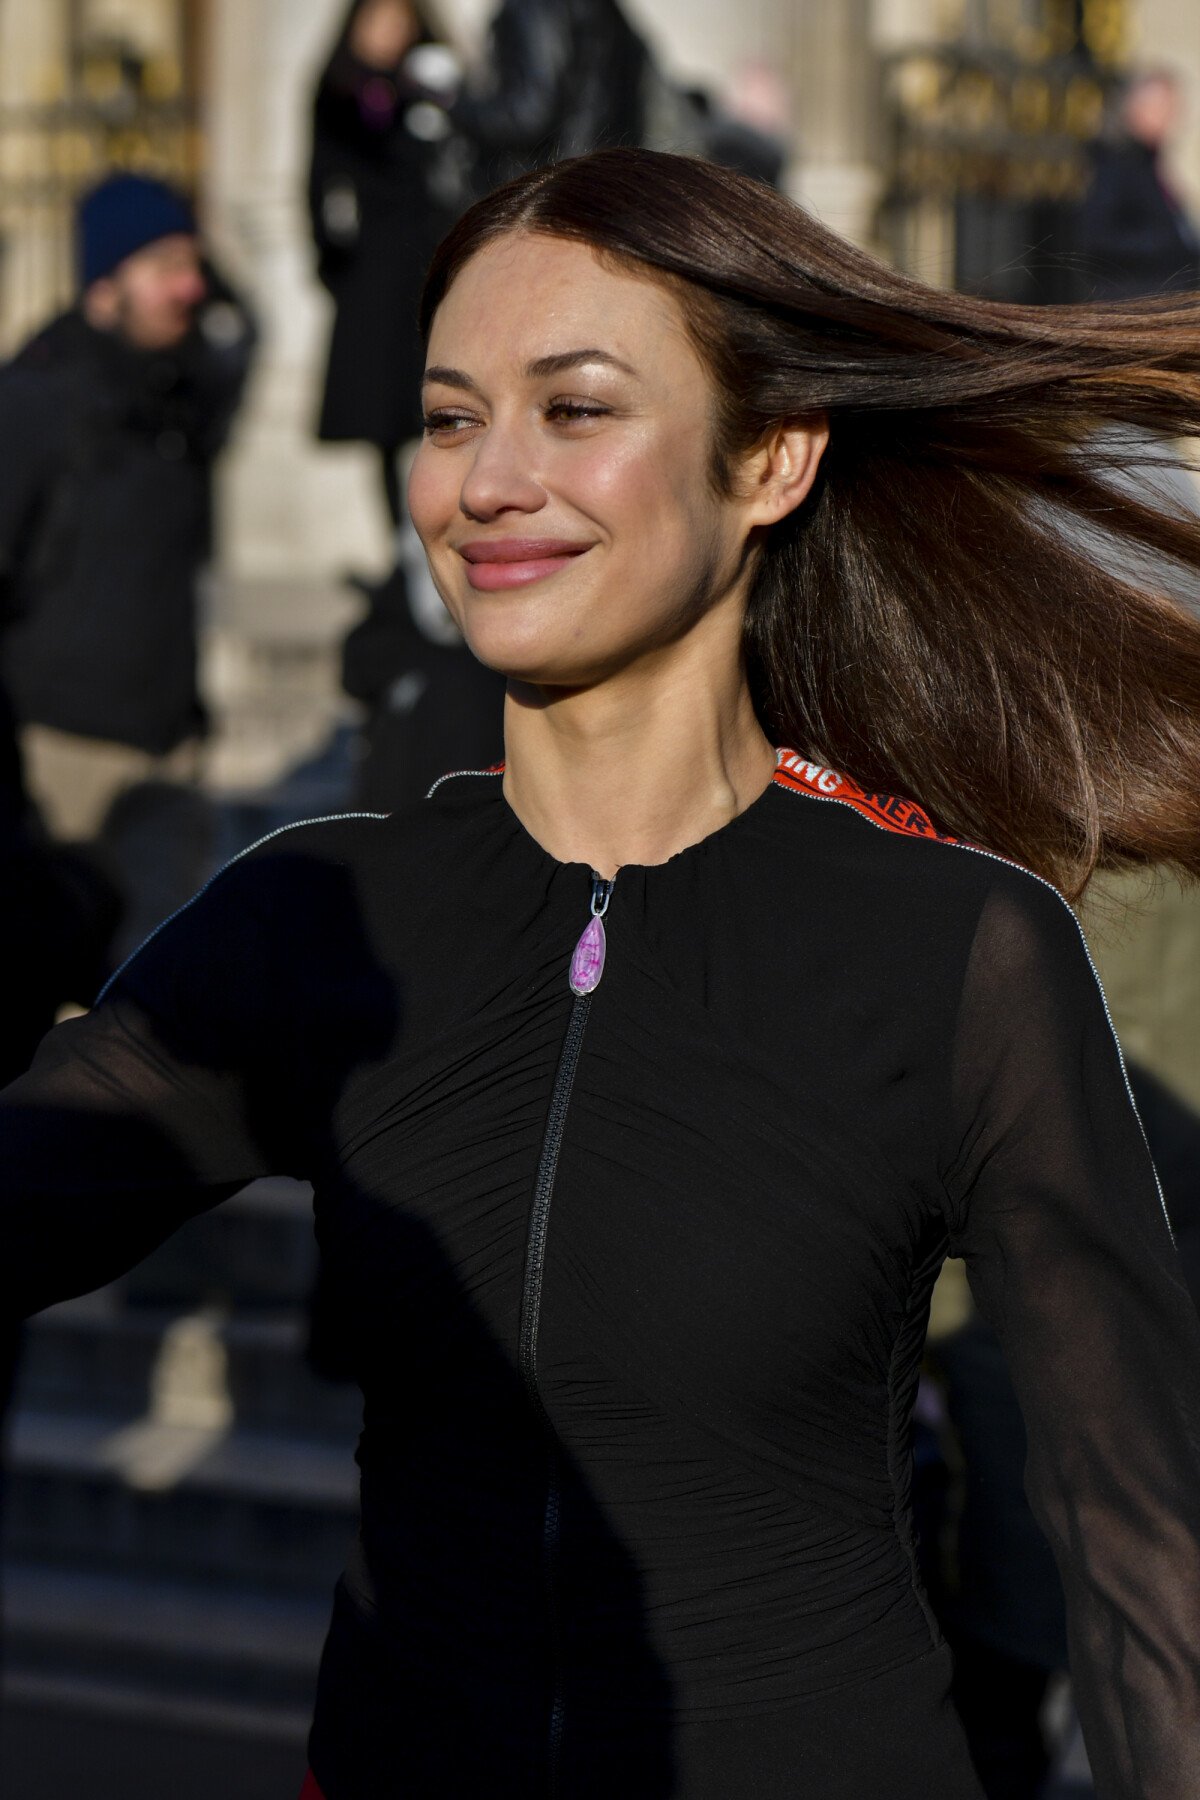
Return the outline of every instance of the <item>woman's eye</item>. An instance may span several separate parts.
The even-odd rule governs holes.
[[[546,409],[546,415],[550,420],[568,422],[580,419],[592,419],[606,416],[610,409],[588,400],[564,399],[557,399],[550,402]]]
[[[479,422],[471,415],[442,411],[435,411],[425,415],[423,423],[426,434],[430,436],[446,436],[460,435]]]

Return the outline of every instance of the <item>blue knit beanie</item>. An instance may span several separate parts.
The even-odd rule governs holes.
[[[82,288],[110,274],[124,259],[163,237],[179,234],[195,234],[195,219],[188,201],[171,187],[153,178],[128,173],[109,176],[86,195],[80,203],[77,216],[78,261]]]

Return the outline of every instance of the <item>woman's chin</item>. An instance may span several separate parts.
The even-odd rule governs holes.
[[[546,634],[491,628],[467,620],[464,634],[468,647],[479,662],[512,681],[533,686],[575,687],[588,684],[596,678],[595,658],[581,658],[579,645],[565,646],[547,643]]]

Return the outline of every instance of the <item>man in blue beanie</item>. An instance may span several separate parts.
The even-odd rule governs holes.
[[[205,269],[191,206],[173,188],[146,176],[118,173],[85,195],[76,215],[80,294],[74,306],[38,333],[0,373],[0,677],[19,722],[27,786],[53,836],[70,840],[102,840],[130,893],[129,936],[191,890],[204,867],[203,802],[196,786],[204,724],[195,671],[197,581],[209,551],[212,464],[228,432],[247,373],[254,334],[247,315]]]
[[[184,197],[157,180],[132,174],[109,177],[84,198],[78,210],[78,257],[85,315],[96,328],[118,332],[130,343],[147,350],[169,350],[184,340],[207,290],[192,211]]]

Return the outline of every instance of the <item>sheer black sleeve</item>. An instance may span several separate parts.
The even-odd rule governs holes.
[[[45,1039],[30,1071],[0,1094],[0,1311],[22,1315],[105,1282],[128,1269],[186,1220],[262,1174],[293,1172],[272,1069],[268,1024],[277,1016],[267,922],[261,917],[260,872],[251,864],[230,870],[153,938],[88,1016],[59,1026]]]
[[[1028,1428],[1027,1491],[1060,1568],[1067,1600],[1072,1677],[1100,1800],[1193,1800],[1200,1792],[1200,1325],[1186,1289],[1102,994],[1074,917],[1052,892],[1030,877],[1000,869],[979,921],[968,966],[954,1051],[950,1191],[954,1249],[965,1258],[976,1302],[1002,1339]]]

